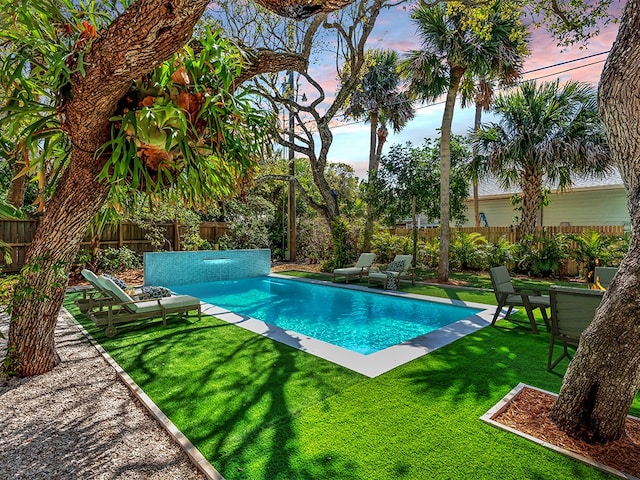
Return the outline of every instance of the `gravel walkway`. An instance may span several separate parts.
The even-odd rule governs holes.
[[[191,463],[188,457],[119,379],[114,371],[71,321],[61,316],[56,329],[56,347],[62,361],[56,368],[46,374],[30,378],[9,380],[0,373],[0,479],[205,479],[204,475]],[[5,358],[9,317],[0,311],[0,329],[6,338],[0,338],[0,360]]]

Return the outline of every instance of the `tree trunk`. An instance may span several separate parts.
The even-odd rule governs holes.
[[[375,109],[370,112],[370,148],[369,161],[368,182],[367,189],[371,188],[377,176],[378,165],[379,165],[376,146],[377,140],[378,117],[378,113]],[[374,208],[369,199],[367,199],[366,218],[362,251],[365,252],[369,252],[371,248],[371,242],[373,234],[374,224]]]
[[[476,228],[480,228],[479,195],[478,189],[479,179],[479,164],[477,156],[477,149],[474,144],[472,151],[472,176],[473,198],[473,202],[475,226]],[[480,102],[476,102],[475,108],[474,125],[474,133],[480,130],[483,106]]]
[[[640,386],[640,319],[640,237],[640,133],[636,127],[640,122],[640,77],[636,74],[640,63],[640,0],[629,0],[624,9],[617,38],[613,46],[602,75],[599,92],[600,112],[613,156],[625,183],[632,226],[632,236],[629,249],[604,297],[592,323],[583,334],[575,356],[566,373],[560,393],[551,413],[552,420],[571,436],[593,442],[608,442],[624,436],[624,419]]]
[[[20,163],[15,158],[15,162],[12,168],[12,177],[6,196],[7,203],[8,203],[18,209],[22,208],[24,204],[24,197],[27,185],[27,176],[25,175],[17,176],[22,168]]]
[[[451,128],[456,98],[461,77],[464,73],[464,69],[454,66],[451,70],[451,82],[447,94],[441,129],[440,162],[440,243],[438,273],[438,282],[444,282],[448,281],[449,267],[450,231],[450,181],[451,159]]]
[[[526,168],[521,178],[521,186],[522,194],[520,230],[521,235],[531,234],[535,234],[537,222],[538,210],[540,206],[540,198],[542,190],[542,175],[528,168]]]
[[[9,334],[8,348],[11,364],[9,370],[23,376],[37,375],[49,371],[59,362],[54,343],[54,333],[58,315],[65,293],[69,269],[90,221],[104,202],[109,188],[108,184],[98,183],[95,162],[90,161],[92,155],[79,151],[65,173],[41,221],[27,256],[27,264],[14,295]]]
[[[203,0],[175,0],[172,4],[154,0],[139,0],[115,20],[108,29],[93,45],[85,60],[85,75],[76,74],[72,79],[72,93],[64,105],[65,127],[69,133],[73,146],[70,163],[46,209],[26,258],[28,268],[23,271],[13,301],[9,334],[7,370],[23,376],[37,375],[49,371],[59,362],[54,343],[55,324],[64,296],[70,267],[89,223],[105,200],[110,186],[96,180],[105,160],[94,158],[94,152],[109,139],[110,131],[110,118],[134,78],[153,69],[180,48],[190,36],[195,23],[208,3]]]

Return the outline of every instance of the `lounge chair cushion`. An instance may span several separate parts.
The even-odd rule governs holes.
[[[192,305],[195,309],[200,303],[199,299],[188,295],[177,295],[170,297],[164,297],[159,300],[161,306],[167,309],[188,307]],[[141,302],[136,303],[136,313],[151,313],[159,311],[158,299]]]
[[[336,275],[356,275],[361,273],[362,272],[362,268],[358,267],[359,268],[353,267],[347,267],[343,268],[339,268],[334,270],[333,273]]]
[[[400,272],[388,271],[379,271],[377,272],[370,272],[368,276],[369,277],[373,279],[381,280],[385,280],[387,277],[387,273],[397,277],[400,275]]]
[[[531,305],[534,307],[542,306],[543,307],[550,307],[550,297],[543,295],[527,295],[528,298]],[[514,294],[516,295],[508,295],[505,303],[508,304],[513,303],[522,302],[522,296],[518,294]]]
[[[123,290],[127,290],[127,286],[126,282],[119,278],[118,277],[107,274],[103,274],[103,277],[107,278],[111,280],[119,287]]]

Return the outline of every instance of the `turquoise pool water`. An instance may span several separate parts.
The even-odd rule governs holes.
[[[270,277],[256,277],[245,279],[171,286],[176,293],[196,296],[203,301],[245,316],[251,317],[287,330],[291,330],[362,354],[370,354],[428,333],[454,322],[478,313],[479,309],[419,300]]]

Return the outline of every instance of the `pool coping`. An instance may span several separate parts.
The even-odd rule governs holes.
[[[337,284],[327,280],[304,279],[273,273],[266,276],[277,278],[316,284],[330,287],[362,291],[375,294],[388,295],[480,309],[479,313],[452,323],[434,331],[368,355],[361,354],[293,331],[284,329],[247,316],[238,314],[217,306],[202,301],[202,312],[208,314],[257,334],[271,339],[344,367],[368,377],[373,378],[425,355],[489,325],[493,317],[496,307],[491,305],[415,294],[404,292],[374,289],[357,285]]]

